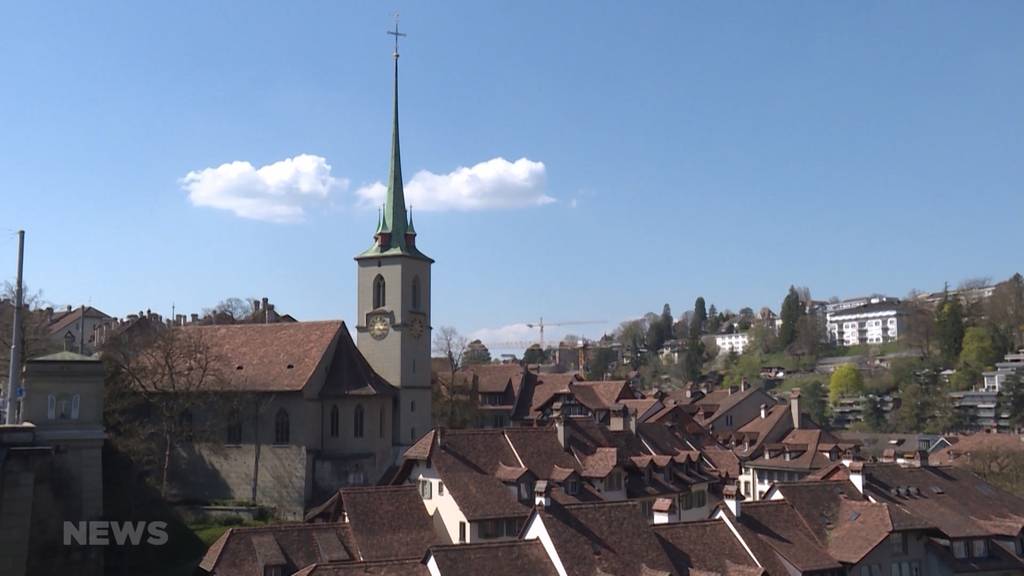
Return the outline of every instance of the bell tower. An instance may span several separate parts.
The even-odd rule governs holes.
[[[355,257],[358,267],[357,346],[376,371],[400,390],[392,411],[392,437],[395,447],[408,446],[432,428],[431,381],[430,271],[433,260],[418,249],[412,217],[405,204],[400,155],[398,109],[398,39],[406,34],[399,33],[397,22],[394,31],[387,32],[395,37],[392,143],[385,205],[379,213],[372,245],[364,252]]]

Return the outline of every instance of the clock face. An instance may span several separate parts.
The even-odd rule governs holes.
[[[415,317],[410,320],[409,325],[409,332],[414,338],[418,339],[422,336],[425,331],[425,324],[423,318]]]
[[[375,315],[368,319],[368,327],[370,335],[374,338],[378,340],[385,338],[388,334],[390,330],[390,319],[385,315]]]

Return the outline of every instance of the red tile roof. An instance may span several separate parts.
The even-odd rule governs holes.
[[[443,576],[557,576],[557,572],[542,544],[539,540],[522,541],[521,540],[490,543],[437,546],[429,551]]]
[[[720,519],[655,526],[654,531],[667,555],[672,561],[679,574],[712,574],[722,576],[760,576],[766,573],[746,551],[743,546],[724,521]]]

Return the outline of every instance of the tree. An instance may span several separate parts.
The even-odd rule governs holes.
[[[741,331],[749,330],[755,319],[754,311],[749,307],[744,307],[739,310],[738,315],[737,327]]]
[[[1012,277],[996,286],[992,295],[988,300],[985,307],[987,317],[1009,341],[1010,347],[1014,349],[1024,348],[1024,278],[1020,273],[1016,273]]]
[[[779,338],[781,346],[785,349],[791,345],[796,340],[797,332],[797,325],[800,318],[803,314],[804,309],[801,303],[799,294],[794,286],[790,286],[789,290],[782,304],[780,315],[782,322],[782,326],[779,332]]]
[[[143,422],[137,420],[132,423],[136,427],[135,436],[143,442],[152,435],[157,442],[149,444],[160,449],[159,468],[161,496],[167,496],[168,476],[176,446],[182,440],[195,435],[197,431],[193,426],[194,415],[203,412],[212,413],[216,407],[215,400],[223,397],[226,380],[221,371],[221,362],[199,332],[178,328],[157,328],[145,333],[138,333],[132,338],[124,337],[115,339],[103,352],[111,372],[109,382],[116,396],[135,397],[147,408],[149,428],[142,428]],[[121,418],[132,418],[122,413]],[[218,418],[207,418],[214,422]]]
[[[645,341],[647,333],[646,321],[642,319],[630,320],[622,322],[615,332],[615,337],[622,346],[625,354],[633,369],[639,369],[641,356],[640,351],[646,349],[646,343]]]
[[[820,326],[816,317],[805,315],[801,315],[797,322],[795,340],[787,347],[787,352],[795,356],[801,357],[805,356],[810,357],[816,357],[820,341]]]
[[[717,311],[716,307],[712,304],[708,310],[707,332],[710,334],[717,334],[720,329],[722,318]]]
[[[1024,375],[1019,371],[1008,376],[1004,382],[1002,394],[999,401],[999,412],[1006,411],[1010,414],[1010,422],[1014,425],[1018,427],[1024,426]]]
[[[463,363],[467,365],[482,364],[489,364],[492,360],[489,350],[481,340],[477,339],[469,343],[466,348],[463,357]]]
[[[940,353],[945,366],[950,367],[955,365],[961,351],[964,335],[964,324],[961,304],[958,297],[950,298],[947,290],[936,309],[935,318],[935,331]]]
[[[33,292],[23,285],[22,336],[21,358],[23,367],[26,360],[59,350],[58,346],[51,342],[47,328],[49,323],[48,312],[42,308],[49,305],[43,300],[41,292]],[[1,378],[6,380],[12,346],[15,286],[6,282],[0,294],[0,365],[2,372]]]
[[[695,301],[693,318],[692,316],[689,327],[689,334],[690,338],[698,337],[704,333],[706,323],[708,317],[705,305],[705,301],[703,297],[698,297]]]
[[[545,352],[538,344],[533,344],[524,351],[523,358],[523,363],[528,365],[533,364],[544,364],[547,360]]]
[[[476,396],[476,377],[464,378],[462,371],[466,364],[465,359],[469,345],[466,339],[452,326],[443,326],[436,331],[432,342],[434,354],[447,359],[447,372],[434,374],[433,407],[433,417],[436,425],[456,428],[465,426],[474,419],[477,405]]]
[[[848,396],[856,396],[862,394],[864,389],[864,384],[863,377],[858,369],[852,364],[843,364],[835,369],[830,378],[829,387],[829,399],[832,404],[836,404],[841,397]]]
[[[661,315],[660,320],[665,339],[667,340],[675,338],[674,329],[674,320],[669,303],[665,303]]]
[[[827,407],[825,387],[818,379],[803,383],[800,387],[800,401],[803,408],[809,414],[814,422],[822,426],[826,425],[827,417]]]
[[[910,299],[905,305],[905,314],[906,322],[905,339],[908,344],[919,349],[924,356],[930,356],[932,352],[932,346],[935,336],[935,315],[925,301],[918,299]]]
[[[236,297],[230,297],[223,300],[211,309],[204,310],[204,315],[217,314],[225,314],[229,316],[236,322],[245,322],[253,313],[252,302],[256,299],[250,298],[248,299]]]
[[[587,378],[590,380],[605,380],[612,366],[616,360],[616,352],[607,346],[598,346],[591,349],[587,369]]]
[[[881,398],[874,394],[869,394],[865,396],[862,406],[863,422],[864,426],[868,431],[875,432],[883,432],[887,431],[888,425]]]
[[[993,366],[1000,359],[1000,355],[996,348],[991,334],[986,327],[974,326],[967,329],[964,336],[959,361],[959,366],[972,366],[980,370]]]

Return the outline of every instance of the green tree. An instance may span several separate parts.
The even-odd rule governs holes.
[[[869,431],[876,432],[885,432],[888,428],[888,424],[883,407],[881,398],[874,394],[867,394],[865,398],[862,406],[863,420],[864,427]]]
[[[606,346],[599,346],[592,349],[589,354],[587,370],[587,378],[590,380],[604,380],[608,375],[612,366],[616,360],[616,354],[614,350]]]
[[[828,417],[825,386],[818,379],[803,383],[800,387],[800,401],[803,408],[809,414],[814,422],[822,426],[826,426]]]
[[[666,340],[672,339],[676,337],[674,333],[674,320],[669,303],[665,303],[661,314],[660,321],[664,335]]]
[[[706,327],[708,334],[717,334],[720,328],[722,317],[717,311],[716,307],[712,304],[708,310],[708,318]]]
[[[950,367],[954,366],[959,357],[964,339],[964,325],[962,308],[959,298],[950,298],[947,290],[937,307],[935,315],[935,332],[939,347],[940,354],[945,366]]]
[[[1008,376],[1004,382],[1002,392],[999,401],[1000,407],[1000,411],[1008,411],[1010,415],[1010,420],[1012,424],[1019,427],[1024,425],[1024,374],[1018,371],[1012,375]]]
[[[1024,278],[1020,273],[1016,273],[1009,279],[997,285],[992,295],[988,300],[985,307],[986,316],[1008,340],[1009,348],[1015,349],[1024,348]]]
[[[462,360],[464,365],[483,364],[489,364],[492,360],[491,355],[488,349],[480,339],[471,341],[467,346]]]
[[[798,323],[800,318],[803,314],[803,307],[801,304],[799,294],[794,286],[790,286],[789,290],[782,304],[780,315],[782,321],[782,325],[779,334],[780,345],[785,349],[790,346],[796,340]]]
[[[986,327],[975,326],[967,329],[965,333],[959,359],[959,366],[970,365],[980,370],[994,365],[999,360],[1000,355],[996,348],[992,335]]]
[[[832,404],[836,404],[841,397],[848,396],[854,396],[863,393],[864,387],[863,377],[858,369],[852,364],[843,364],[835,369],[830,378],[829,387],[829,399]]]
[[[708,316],[706,309],[705,301],[703,297],[698,297],[695,301],[693,315],[690,320],[689,329],[689,335],[691,339],[697,338],[704,333]]]
[[[533,344],[524,351],[523,358],[523,364],[542,364],[546,362],[546,356],[545,351],[541,348],[539,344]]]

